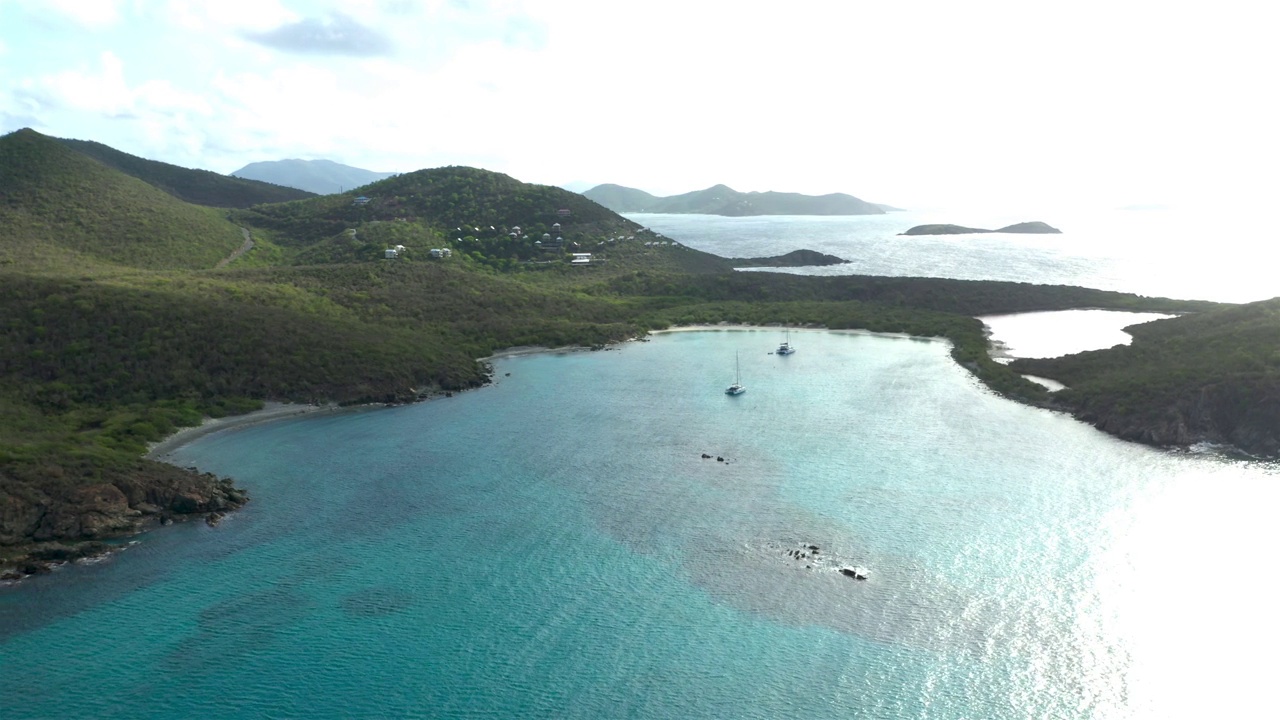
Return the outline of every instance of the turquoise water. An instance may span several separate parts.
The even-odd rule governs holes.
[[[942,343],[848,333],[792,332],[795,356],[770,355],[781,333],[761,330],[670,333],[608,352],[532,355],[501,360],[493,387],[412,406],[289,420],[209,436],[179,450],[177,462],[236,477],[254,500],[214,529],[195,523],[156,531],[113,559],[0,589],[0,686],[5,718],[284,717],[693,718],[1086,718],[1256,716],[1270,704],[1267,654],[1280,640],[1268,579],[1270,511],[1280,498],[1273,466],[1206,455],[1163,452],[1114,440],[1066,417],[1000,400],[951,361]],[[844,563],[868,567],[871,580],[857,583],[837,573]],[[727,397],[738,352],[746,394]],[[820,545],[819,560],[788,555],[808,544]]]

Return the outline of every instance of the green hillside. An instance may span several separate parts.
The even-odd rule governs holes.
[[[408,262],[425,261],[431,248],[450,248],[457,262],[503,271],[562,271],[572,253],[592,253],[591,265],[571,270],[586,277],[645,268],[721,273],[732,266],[724,259],[679,245],[581,196],[557,187],[523,183],[501,173],[466,167],[446,167],[403,174],[366,186],[354,192],[253,208],[232,215],[239,222],[269,233],[275,242],[290,250],[288,261],[299,264],[376,261],[383,259],[386,248],[402,245],[407,249],[401,260]]]
[[[1056,379],[1069,386],[1056,394],[1056,402],[1083,419],[1121,437],[1161,445],[1185,445],[1201,441],[1227,444],[1266,456],[1280,456],[1280,298],[1216,310],[1129,327],[1133,344],[1051,359],[1017,360],[1012,365],[1019,371]]]
[[[108,167],[54,139],[27,129],[0,137],[0,264],[74,271],[115,265],[153,269],[210,268],[245,242],[241,231],[217,210],[190,205],[146,183]]]
[[[205,170],[195,170],[135,156],[96,142],[70,139],[60,139],[65,145],[106,165],[158,188],[181,200],[194,204],[222,208],[246,208],[256,204],[282,202],[313,197],[312,193],[290,187],[254,180],[228,176]]]

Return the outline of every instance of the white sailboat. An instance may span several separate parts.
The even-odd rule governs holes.
[[[740,371],[740,365],[737,352],[735,354],[735,381],[725,391],[726,394],[731,395],[739,395],[745,392],[746,388],[741,384]]]
[[[785,340],[780,345],[775,352],[777,355],[789,355],[795,353],[795,348],[789,343],[789,328],[786,332]]]

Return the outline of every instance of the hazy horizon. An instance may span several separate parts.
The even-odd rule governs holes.
[[[744,192],[846,193],[869,201],[910,208],[988,203],[1017,208],[1047,203],[1083,207],[1252,205],[1274,196],[1280,113],[1264,92],[1280,54],[1269,38],[1264,9],[1241,3],[1193,5],[1079,3],[1067,9],[1009,2],[876,4],[822,0],[795,6],[663,0],[604,4],[575,0],[343,0],[231,0],[214,4],[155,0],[7,0],[0,7],[0,133],[27,127],[58,137],[93,140],[142,157],[228,174],[250,163],[290,158],[323,159],[386,173],[462,164],[502,172],[527,182],[580,188],[611,182],[663,196],[724,184]]]

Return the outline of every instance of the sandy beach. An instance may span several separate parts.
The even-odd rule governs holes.
[[[241,415],[229,416],[221,418],[206,418],[201,425],[181,429],[151,446],[144,457],[148,459],[163,462],[170,462],[172,453],[182,446],[199,438],[212,433],[290,417],[319,412],[334,412],[340,409],[337,405],[308,405],[277,402],[267,402],[262,409]]]

